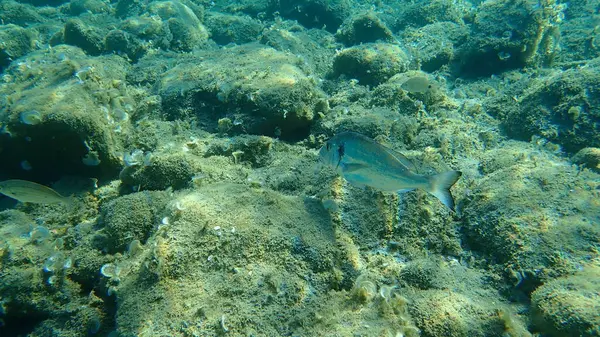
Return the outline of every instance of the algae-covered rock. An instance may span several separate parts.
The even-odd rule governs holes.
[[[556,37],[554,29],[550,24],[549,14],[542,10],[535,10],[530,2],[524,0],[512,1],[495,0],[484,2],[477,8],[469,38],[461,48],[459,59],[461,66],[461,74],[475,76],[485,76],[491,74],[497,74],[507,69],[518,68],[536,62],[542,63],[549,61],[555,51],[555,46],[549,46]]]
[[[407,110],[405,115],[399,115],[393,108],[376,106],[369,109],[360,106],[354,105],[349,107],[340,106],[335,108],[317,123],[314,129],[317,131],[332,135],[339,132],[346,131],[353,131],[361,133],[373,138],[383,135],[387,135],[390,139],[398,140],[403,145],[411,145],[415,139],[419,126],[419,122],[409,114],[414,113],[418,110]],[[412,102],[405,96],[406,101]]]
[[[407,48],[413,58],[415,63],[419,65],[421,70],[431,72],[438,70],[442,67],[455,61],[456,55],[458,51],[458,47],[468,39],[469,30],[467,25],[451,22],[438,22],[417,28],[407,28],[402,33],[403,46]]]
[[[148,13],[160,17],[167,26],[172,37],[170,41],[170,48],[179,51],[190,51],[199,47],[208,39],[208,32],[198,17],[197,13],[185,4],[178,1],[156,1],[149,4],[148,9]]]
[[[600,56],[600,32],[596,27],[593,16],[587,15],[594,9],[594,3],[586,1],[573,1],[568,3],[556,2],[549,7],[555,12],[555,21],[559,21],[560,33],[560,44],[561,48],[557,51],[555,58],[555,62],[570,62],[584,60],[591,60]]]
[[[71,332],[78,331],[74,336],[85,336],[87,332],[86,326],[93,320],[97,321],[99,326],[96,330],[97,333],[102,326],[103,321],[107,326],[111,320],[103,311],[88,305],[92,302],[85,296],[78,295],[82,288],[67,278],[48,282],[49,274],[41,272],[41,268],[23,266],[22,268],[11,268],[4,271],[0,286],[0,296],[2,296],[2,315],[5,320],[12,322],[26,320],[30,323],[26,327],[22,326],[7,325],[1,328],[9,335],[24,331],[33,336],[46,336],[50,333],[58,333],[62,330]]]
[[[129,128],[128,114],[134,109],[135,102],[128,87],[124,82],[127,64],[122,58],[113,55],[91,59],[87,58],[80,49],[68,46],[61,46],[29,54],[22,67],[16,66],[8,70],[12,83],[12,90],[5,87],[1,89],[6,98],[1,103],[6,114],[0,115],[0,121],[8,131],[0,140],[3,150],[3,159],[0,164],[5,171],[15,176],[29,174],[38,181],[55,180],[64,174],[94,175],[98,177],[116,173],[121,165],[119,155],[122,132]]]
[[[496,309],[487,303],[475,300],[450,290],[428,290],[419,292],[410,297],[412,301],[408,307],[416,325],[421,331],[421,336],[428,337],[446,336],[451,337],[504,336],[505,326],[496,313]]]
[[[51,0],[47,1],[37,0],[22,0],[20,2],[40,7],[51,6],[58,6],[63,4],[67,2],[68,1],[62,0]]]
[[[216,13],[210,13],[206,20],[206,26],[211,35],[211,39],[221,45],[225,45],[229,43],[243,44],[257,40],[263,28],[263,25],[257,21],[247,16],[239,16]]]
[[[37,13],[32,6],[10,1],[6,1],[1,3],[0,4],[0,18],[5,25],[13,24],[18,25],[22,27],[26,27],[28,25],[43,22],[45,21],[44,17]],[[6,43],[11,41],[5,38],[0,39]]]
[[[236,184],[221,183],[204,186],[196,191],[177,194],[172,202],[178,206],[171,208],[170,222],[160,229],[162,234],[146,244],[148,248],[120,274],[121,282],[114,290],[118,299],[116,318],[119,334],[156,333],[169,335],[188,334],[219,334],[227,331],[232,334],[279,335],[283,325],[287,335],[300,328],[292,323],[298,321],[297,313],[314,312],[317,296],[328,292],[333,281],[331,271],[339,261],[336,255],[337,249],[328,215],[317,200],[285,196],[279,193]],[[167,309],[179,312],[176,325],[163,317]],[[311,249],[298,249],[298,239]],[[203,325],[186,323],[203,320]],[[252,315],[252,321],[245,320],[246,315]],[[256,303],[260,303],[261,310],[256,311]],[[151,316],[152,326],[145,324]]]
[[[166,50],[170,48],[170,44],[173,37],[169,29],[168,25],[161,21],[145,16],[138,17],[130,17],[120,22],[119,29],[133,35],[142,41],[151,41],[153,46]]]
[[[311,28],[321,28],[334,33],[351,12],[351,2],[347,0],[283,0],[281,1],[275,1],[271,2],[272,5],[271,12],[277,12],[284,17],[296,20],[306,27]]]
[[[54,333],[80,337],[87,336],[87,326],[93,322],[97,324],[96,332],[107,333],[106,329],[113,324],[112,319],[101,300],[97,298],[92,290],[94,282],[80,283],[81,278],[72,276],[75,258],[66,246],[63,236],[65,229],[64,222],[54,223],[51,217],[60,211],[50,208],[45,208],[36,219],[45,219],[35,226],[30,214],[15,210],[0,211],[0,265],[2,276],[0,280],[0,318],[3,324],[0,328],[1,336],[12,336],[23,334],[42,337]],[[93,280],[98,270],[93,270],[87,277]],[[89,255],[95,253],[87,248],[85,254]],[[26,325],[19,322],[28,321]]]
[[[32,31],[20,27],[12,24],[5,25],[0,25],[0,71],[7,67],[12,61],[28,53],[33,50],[36,34]]]
[[[193,57],[164,73],[157,86],[159,94],[162,98],[162,105],[167,118],[173,120],[192,114],[198,119],[198,123],[209,130],[217,131],[219,119],[226,117],[239,122],[248,133],[279,136],[286,139],[296,139],[305,136],[314,120],[324,96],[309,72],[299,67],[298,59],[294,56],[278,52],[273,49],[254,44],[247,45],[220,50],[216,52],[209,51],[199,54],[200,58]]]
[[[358,80],[361,84],[368,85],[377,85],[385,81],[397,73],[406,71],[408,69],[409,59],[405,52],[397,45],[382,43],[368,43],[358,46],[350,47],[339,52],[334,59],[333,68],[333,72],[335,76],[344,75],[348,78],[353,78]]]
[[[484,160],[484,172],[490,172],[473,186],[463,208],[464,216],[463,231],[468,239],[464,242],[474,249],[481,251],[489,258],[489,262],[502,264],[508,277],[514,286],[526,292],[530,292],[543,281],[549,278],[574,272],[588,257],[587,252],[599,243],[600,231],[590,219],[597,217],[600,207],[593,195],[594,184],[591,171],[578,173],[576,168],[567,164],[557,165],[551,159],[522,148],[521,152],[501,150],[490,151],[489,156],[499,158],[492,160]]]
[[[399,275],[400,280],[401,280],[412,287],[425,290],[430,289],[443,289],[448,287],[453,281],[447,268],[439,261],[428,259],[419,259],[410,262],[409,264],[402,269]]]
[[[115,12],[116,16],[120,18],[124,18],[132,16],[135,16],[139,14],[144,10],[146,3],[145,1],[137,0],[118,0],[115,7]]]
[[[600,149],[592,147],[586,147],[577,152],[571,159],[575,163],[584,167],[588,168],[597,172],[600,172]]]
[[[381,21],[375,13],[371,12],[367,12],[362,14],[346,19],[336,33],[336,38],[347,46],[357,45],[363,43],[375,42],[379,40],[385,42],[392,42],[394,39],[393,35],[389,28]]]
[[[104,50],[108,52],[120,53],[128,56],[132,61],[136,62],[140,58],[141,58],[146,51],[146,49],[138,39],[133,35],[121,30],[112,30],[104,37]]]
[[[70,19],[65,23],[63,35],[63,41],[67,44],[79,47],[90,55],[99,55],[103,49],[103,32],[96,27],[87,25],[79,19]]]
[[[586,265],[582,271],[575,274],[553,280],[536,289],[532,294],[532,317],[536,330],[548,336],[583,336],[588,337],[600,335],[600,267],[592,265]]]
[[[571,69],[564,71],[552,72],[540,79],[528,81],[529,85],[522,91],[518,90],[514,96],[501,96],[489,99],[485,105],[489,112],[501,120],[506,132],[511,136],[518,139],[529,140],[533,136],[539,136],[562,146],[564,150],[574,153],[585,147],[600,147],[600,76],[598,65],[583,69]]]
[[[124,20],[114,23],[120,29],[133,35],[140,40],[135,43],[140,44],[146,49],[158,48],[174,50],[180,52],[187,52],[200,48],[207,42],[208,32],[202,23],[204,12],[204,8],[190,1],[159,1],[145,2],[125,0],[117,2],[116,15]]]
[[[270,151],[273,144],[273,139],[263,136],[242,135],[234,138],[212,142],[203,156],[209,156],[218,155],[232,157],[235,164],[245,163],[249,163],[254,167],[262,167],[267,165],[270,163],[271,155]]]
[[[68,7],[71,14],[75,16],[85,13],[92,13],[97,14],[106,13],[110,12],[110,7],[104,2],[100,0],[76,0],[70,2]]]
[[[469,9],[468,4],[464,3],[450,2],[442,0],[427,1],[397,4],[395,10],[397,14],[392,26],[394,31],[404,29],[407,27],[421,27],[430,24],[444,22],[450,22],[459,24],[463,23],[463,18]]]
[[[127,246],[134,240],[138,240],[144,243],[150,236],[161,222],[161,215],[166,204],[166,194],[163,192],[154,192],[144,191],[123,196],[109,202],[102,206],[101,212],[102,218],[101,222],[104,226],[104,232],[107,236],[106,245],[106,249],[111,252],[124,251]]]
[[[163,190],[168,188],[179,189],[187,186],[191,181],[193,176],[196,172],[194,166],[189,157],[182,153],[172,153],[170,154],[162,154],[152,155],[143,163],[128,166],[121,171],[120,178],[125,184],[147,190]]]
[[[266,28],[262,33],[259,41],[263,44],[285,53],[292,53],[297,55],[301,55],[305,64],[314,67],[315,78],[325,77],[331,68],[331,61],[335,53],[334,48],[323,48],[323,45],[331,46],[336,44],[331,33],[321,30],[307,30],[297,25],[292,25],[289,27],[274,26]]]

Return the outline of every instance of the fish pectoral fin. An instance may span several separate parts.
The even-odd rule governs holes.
[[[402,154],[401,153],[389,148],[386,148],[386,149],[390,155],[391,155],[395,158],[404,166],[409,170],[413,172],[418,172],[417,168],[414,163],[411,162],[407,157]]]
[[[343,164],[342,167],[342,172],[345,173],[354,173],[362,169],[367,168],[367,166],[366,164],[356,163],[350,163],[348,164]]]

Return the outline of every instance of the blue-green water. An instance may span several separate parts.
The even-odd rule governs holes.
[[[339,0],[140,1],[136,0],[0,1],[0,336],[549,336],[600,336],[600,39],[597,0],[559,1],[373,1]],[[385,185],[387,173],[396,177],[432,176],[449,170],[462,173],[451,189],[455,212],[429,193],[440,189],[423,183],[414,191],[391,193],[364,187]],[[357,132],[385,146],[338,144],[331,150],[342,166],[320,163],[318,153],[328,140],[345,131]],[[351,152],[354,161],[341,160]]]

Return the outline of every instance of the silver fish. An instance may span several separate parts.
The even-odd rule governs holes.
[[[401,88],[409,92],[416,93],[423,93],[437,89],[437,87],[434,82],[430,81],[427,77],[423,76],[416,76],[408,79],[402,83]]]
[[[54,190],[46,186],[29,181],[14,179],[12,180],[0,181],[0,193],[22,202],[38,203],[43,204],[52,204],[56,203],[71,204],[71,198],[62,196]]]
[[[451,171],[429,176],[417,174],[415,166],[403,155],[361,134],[353,132],[343,132],[329,139],[319,152],[321,161],[339,171],[347,181],[356,186],[368,186],[377,190],[387,192],[396,192],[404,190],[421,189],[435,196],[445,205],[454,211],[454,200],[449,190],[460,177],[462,173],[458,171]]]

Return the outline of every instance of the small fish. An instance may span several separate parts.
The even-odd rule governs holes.
[[[417,189],[421,189],[433,195],[454,212],[454,200],[449,190],[460,177],[462,173],[458,171],[451,171],[429,176],[417,174],[415,166],[403,155],[378,143],[370,138],[355,132],[343,132],[331,138],[320,150],[319,154],[321,161],[339,171],[347,181],[356,186],[368,186],[380,191],[389,192]]]
[[[69,205],[73,202],[70,197],[64,197],[54,190],[46,186],[38,184],[34,182],[14,179],[14,180],[0,181],[0,193],[17,200],[21,202],[26,202],[44,204],[63,203]]]
[[[435,90],[437,87],[436,83],[432,81],[425,76],[417,75],[418,76],[411,77],[405,81],[401,84],[401,88],[406,91],[414,93],[424,93],[430,91]]]

